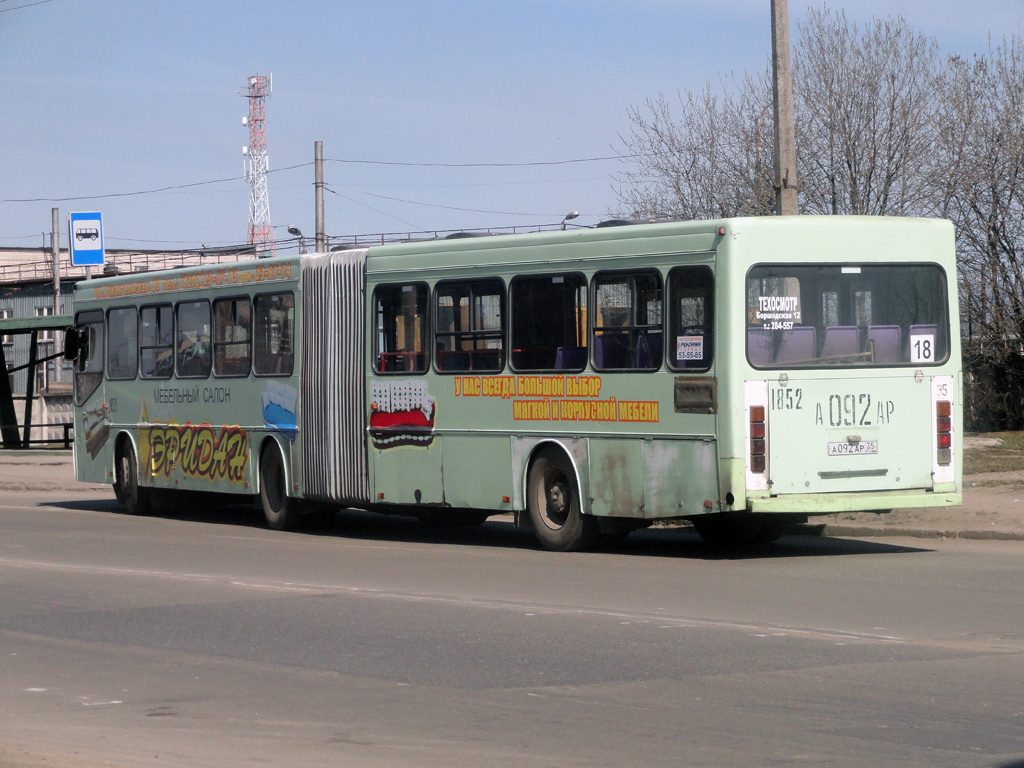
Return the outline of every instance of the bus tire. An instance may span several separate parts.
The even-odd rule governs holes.
[[[527,506],[533,529],[540,543],[549,550],[563,552],[588,550],[596,543],[598,536],[596,520],[582,514],[577,481],[572,465],[562,451],[546,447],[537,454],[530,466],[527,481]]]
[[[260,472],[260,501],[266,524],[270,529],[282,531],[294,529],[298,523],[300,515],[300,504],[298,500],[288,495],[284,463],[279,450],[275,445],[268,445],[261,453],[259,468]]]
[[[115,472],[115,497],[125,508],[128,514],[135,515],[142,515],[149,514],[152,510],[150,489],[141,486],[139,481],[138,464],[134,449],[129,440],[125,439],[121,443],[117,452]]]
[[[763,524],[761,520],[728,512],[709,514],[692,518],[692,523],[701,539],[713,547],[724,549],[738,548],[754,543],[761,531]]]
[[[768,544],[773,543],[786,534],[791,526],[784,523],[767,521],[762,523],[759,529],[754,536],[753,543],[758,544]]]

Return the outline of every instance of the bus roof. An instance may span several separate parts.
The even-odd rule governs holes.
[[[758,248],[771,253],[770,259],[791,250],[794,238],[807,242],[831,242],[829,260],[842,260],[842,247],[848,248],[850,260],[865,260],[862,249],[865,240],[885,239],[889,259],[894,250],[921,251],[924,243],[952,243],[952,224],[946,220],[899,217],[835,216],[766,216],[727,218],[701,221],[648,223],[558,231],[398,243],[371,247],[367,253],[367,273],[431,267],[438,261],[430,257],[442,255],[444,265],[495,266],[512,261],[519,263],[546,261],[544,249],[560,245],[558,260],[571,262],[574,258],[573,245],[578,246],[580,258],[609,257],[666,252],[707,252],[715,249],[724,237],[737,248],[755,239]],[[524,248],[532,251],[524,262]],[[807,253],[804,249],[799,256],[806,261]],[[663,248],[657,240],[665,240]]]
[[[864,260],[863,246],[865,239],[885,238],[888,258],[900,251],[923,253],[922,245],[952,243],[952,224],[946,220],[900,217],[842,216],[800,216],[731,217],[714,220],[644,223],[553,231],[437,239],[383,244],[366,248],[366,269],[371,274],[431,268],[435,266],[494,266],[548,262],[546,248],[559,246],[558,260],[564,263],[600,257],[610,258],[664,252],[710,252],[724,240],[737,249],[754,239],[767,258],[785,258],[796,238],[808,243],[830,242],[829,260]],[[319,254],[308,254],[124,274],[79,281],[75,287],[79,300],[88,298],[149,297],[214,286],[246,286],[281,279],[298,279],[302,262]],[[796,258],[807,259],[807,249],[802,249]]]

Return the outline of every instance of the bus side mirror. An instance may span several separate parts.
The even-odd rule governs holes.
[[[63,357],[67,360],[77,360],[80,356],[85,357],[88,352],[88,345],[86,331],[73,327],[71,327],[65,330],[65,343]]]

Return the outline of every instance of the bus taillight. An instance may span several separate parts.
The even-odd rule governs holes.
[[[750,472],[764,473],[766,469],[766,440],[765,409],[764,405],[755,405],[750,407],[749,413],[750,425]]]
[[[952,426],[951,405],[950,401],[938,400],[936,404],[936,436],[937,454],[936,458],[937,464],[945,466],[951,464]]]

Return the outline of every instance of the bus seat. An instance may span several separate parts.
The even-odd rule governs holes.
[[[558,347],[556,351],[555,369],[566,369],[581,370],[586,366],[587,352],[586,347],[570,346],[572,347]]]
[[[937,339],[938,335],[938,326],[934,324],[918,324],[909,326],[908,338],[915,335],[929,335]]]
[[[503,359],[502,350],[498,349],[478,349],[471,352],[470,366],[471,370],[497,371],[503,368]]]
[[[773,344],[772,331],[757,327],[748,328],[747,337],[747,354],[750,362],[754,365],[767,365],[772,362],[773,354]]]
[[[635,363],[634,367],[638,369],[655,369],[660,367],[662,352],[662,332],[651,333],[643,334],[638,337],[635,355]]]
[[[470,357],[468,352],[462,351],[440,351],[437,360],[439,370],[452,371],[465,371],[470,369]]]
[[[856,354],[860,352],[860,332],[858,326],[830,326],[826,328],[821,354],[822,358],[836,357]]]
[[[594,355],[595,367],[602,369],[620,369],[629,367],[629,358],[625,334],[621,333],[605,333],[594,337]]]
[[[813,360],[816,356],[816,329],[812,326],[799,326],[781,332],[780,345],[775,359],[776,363],[800,362]]]
[[[867,331],[868,347],[869,351],[873,351],[873,363],[889,363],[899,361],[901,345],[901,325],[881,325],[879,326],[869,326]]]
[[[407,372],[424,371],[426,362],[424,354],[411,351],[398,351],[394,352],[380,352],[380,371],[385,372]],[[292,366],[292,355],[280,355],[280,364],[284,366],[282,370],[286,371]]]

